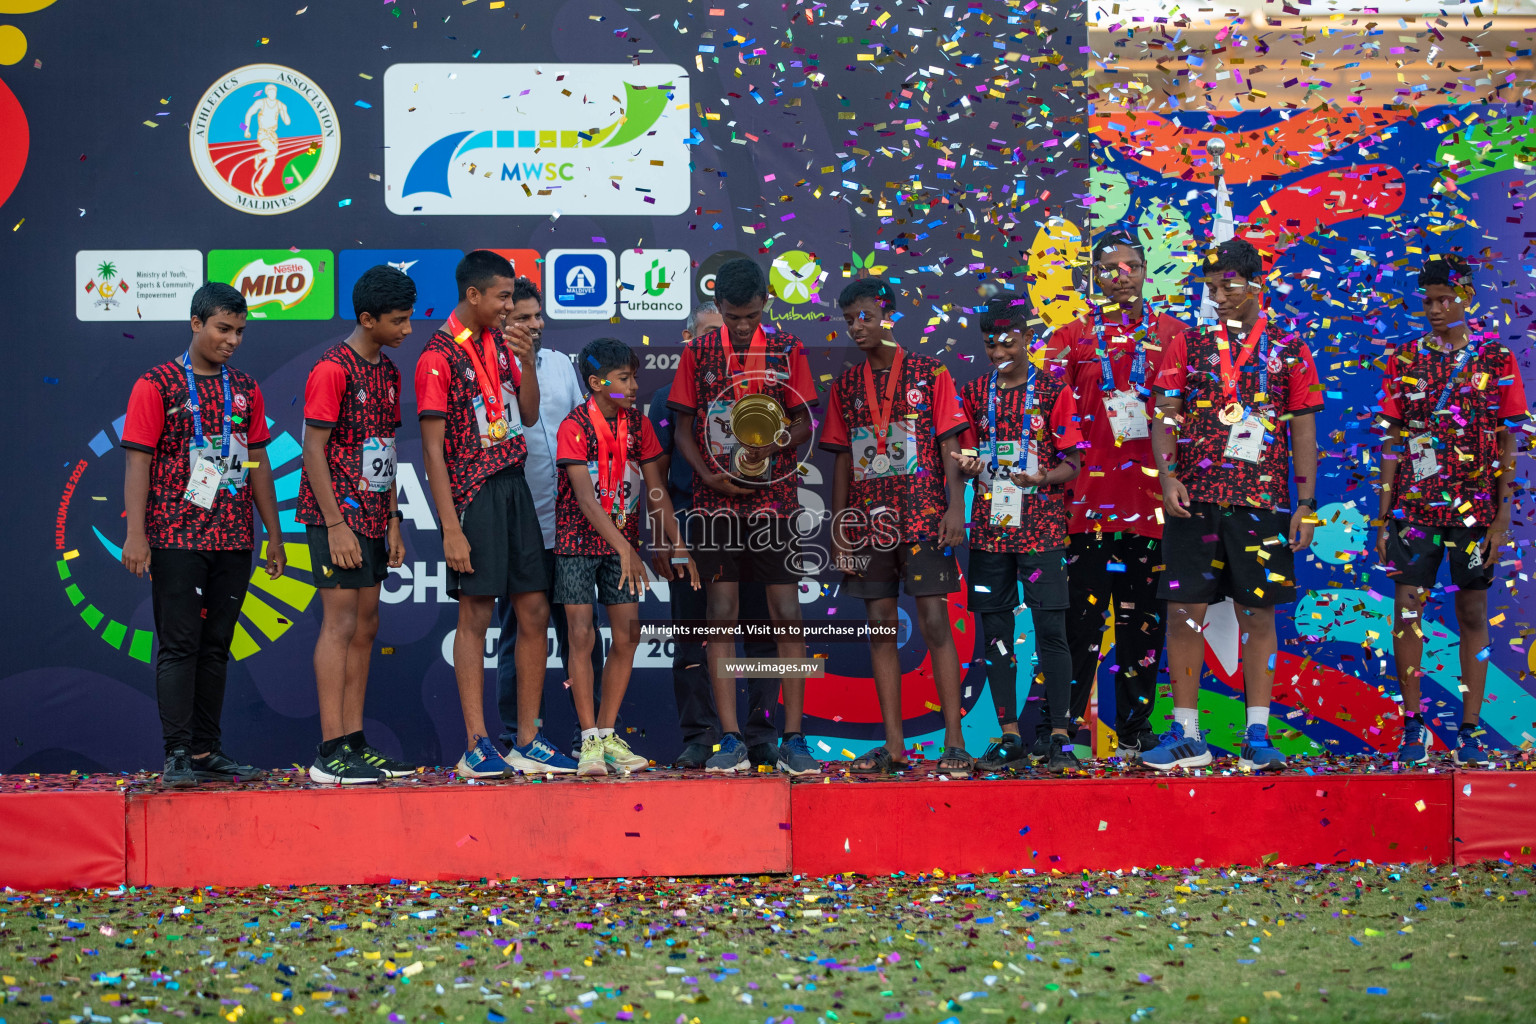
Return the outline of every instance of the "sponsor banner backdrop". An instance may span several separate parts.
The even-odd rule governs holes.
[[[224,716],[226,748],[262,765],[308,764],[319,735],[311,657],[321,612],[294,511],[300,478],[304,383],[318,356],[353,329],[352,285],[367,267],[390,262],[419,285],[413,334],[388,355],[402,370],[404,421],[396,446],[407,561],[387,579],[367,705],[367,735],[382,749],[424,764],[453,764],[461,752],[462,724],[449,660],[456,618],[422,460],[412,381],[418,352],[458,299],[453,269],[465,251],[491,246],[542,285],[548,318],[542,346],[571,357],[596,336],[617,336],[637,351],[643,399],[674,380],[688,308],[712,298],[715,271],[727,257],[750,256],[772,273],[773,295],[765,321],[804,340],[819,390],[857,358],[834,300],[844,284],[879,267],[902,292],[896,333],[911,350],[937,355],[962,380],[985,366],[973,310],[980,285],[1057,287],[1068,252],[1058,233],[1087,189],[1086,109],[1072,82],[1083,82],[1082,14],[989,1],[891,12],[657,0],[638,15],[613,2],[227,5],[158,0],[146,18],[141,5],[103,5],[84,20],[70,3],[15,17],[29,41],[26,60],[0,68],[0,330],[8,360],[1,402],[5,532],[18,543],[0,608],[7,626],[0,683],[0,771],[136,769],[160,765],[150,584],[123,571],[123,416],[130,389],[144,370],[186,351],[190,293],[209,274],[247,293],[253,313],[234,361],[263,387],[290,572],[276,583],[254,571],[236,635]],[[834,758],[879,742],[879,716],[863,644],[827,643],[828,675],[812,689],[807,727],[819,755]],[[667,760],[679,750],[669,642],[642,642],[622,718],[638,751]],[[939,730],[928,655],[903,598],[901,635],[908,738],[931,743]],[[979,753],[996,725],[962,597],[952,607],[972,745]],[[806,577],[800,594],[807,621],[858,623],[864,610],[829,577]],[[575,720],[550,639],[545,731],[566,744]],[[799,501],[814,512],[826,507],[832,460],[802,451]],[[670,617],[667,587],[657,583],[641,607],[648,622]],[[492,728],[498,629],[484,652]]]

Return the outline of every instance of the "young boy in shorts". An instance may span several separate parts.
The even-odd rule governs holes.
[[[400,424],[400,373],[383,350],[398,348],[410,333],[416,288],[408,274],[383,264],[369,269],[358,279],[352,294],[357,323],[349,338],[325,351],[310,373],[305,393],[303,459],[297,519],[305,525],[315,584],[320,594],[324,617],[313,655],[323,736],[309,774],[315,782],[346,785],[369,783],[411,774],[414,767],[386,756],[369,745],[363,733],[363,709],[373,643],[377,633],[382,580],[405,559],[396,492],[396,431]]]
[[[538,715],[545,671],[548,610],[548,575],[538,517],[523,473],[527,447],[522,429],[537,422],[540,402],[532,340],[525,324],[505,325],[514,308],[515,280],[511,263],[496,253],[480,250],[466,254],[455,271],[461,301],[428,342],[416,366],[415,385],[428,485],[441,523],[450,595],[460,602],[453,665],[469,744],[456,769],[463,778],[500,778],[513,773],[574,773],[576,764],[538,733]],[[518,740],[505,760],[489,736],[485,721],[484,640],[498,598],[510,598],[518,626]]]
[[[687,532],[706,590],[707,619],[712,628],[735,629],[739,615],[739,583],[752,578],[765,585],[771,623],[782,628],[800,625],[799,582],[803,572],[795,521],[800,511],[796,449],[810,439],[810,407],[818,402],[803,344],[790,333],[762,325],[768,294],[768,279],[758,264],[743,257],[725,262],[717,271],[715,293],[723,324],[686,344],[667,404],[677,413],[673,443],[695,472],[694,501]],[[736,680],[726,672],[722,661],[734,654],[735,641],[710,642],[711,682],[723,736],[704,768],[710,772],[736,772],[750,768],[749,752],[738,722]],[[801,732],[805,687],[804,676],[785,675],[783,682],[784,726],[776,767],[793,776],[820,771]],[[731,432],[731,412],[738,402],[756,395],[773,397],[785,414],[781,433],[763,446],[744,445]],[[803,638],[779,637],[778,657],[798,660],[806,657]]]
[[[942,774],[962,777],[970,775],[974,761],[965,750],[961,727],[960,669],[949,620],[947,595],[960,589],[960,575],[954,551],[964,540],[964,482],[955,455],[968,424],[957,398],[952,376],[937,359],[904,351],[890,336],[897,296],[885,278],[869,277],[851,282],[838,300],[850,336],[865,359],[833,381],[820,447],[835,454],[832,502],[833,567],[845,572],[843,591],[865,601],[870,625],[892,626],[897,622],[899,586],[916,601],[919,627],[929,652],[946,735],[937,770]],[[871,663],[886,741],[852,763],[852,772],[884,774],[908,767],[902,726],[900,661],[896,638],[871,635]]]
[[[261,779],[267,773],[231,758],[222,751],[220,722],[230,650],[251,572],[253,503],[268,534],[266,571],[273,580],[282,575],[286,561],[272,475],[264,449],[270,440],[262,392],[252,377],[227,365],[242,343],[248,308],[239,292],[223,283],[207,283],[194,294],[191,305],[191,340],[185,353],[144,373],[132,389],[121,437],[126,457],[125,488],[126,537],[122,552],[123,566],[138,576],[150,575],[156,636],[156,686],[165,750],[162,784],[182,789],[204,782],[243,782]]]
[[[987,772],[1012,771],[1028,763],[1030,753],[1019,734],[1014,622],[1021,580],[1035,631],[1036,654],[1044,686],[1049,746],[1041,758],[1049,770],[1065,772],[1080,767],[1071,744],[1072,657],[1067,642],[1068,577],[1066,484],[1078,474],[1081,435],[1074,395],[1064,378],[1052,374],[1044,358],[1043,326],[1027,298],[1002,295],[990,299],[979,321],[992,371],[963,385],[960,400],[977,443],[977,454],[957,457],[963,474],[975,478],[970,537],[969,608],[981,623],[982,652],[1003,735],[985,753],[978,767]]]
[[[1511,351],[1498,342],[1498,332],[1469,320],[1474,297],[1470,264],[1458,255],[1429,256],[1417,279],[1430,334],[1387,351],[1380,413],[1384,434],[1377,554],[1395,581],[1394,653],[1405,717],[1402,741],[1395,760],[1408,766],[1428,763],[1430,739],[1421,692],[1422,612],[1443,558],[1448,558],[1460,639],[1461,680],[1465,695],[1452,759],[1459,765],[1486,766],[1489,759],[1480,739],[1479,721],[1488,664],[1478,656],[1489,644],[1487,599],[1500,549],[1509,542],[1516,442],[1513,429],[1528,419],[1521,371]]]
[[[1198,703],[1205,642],[1202,630],[1208,605],[1227,596],[1234,601],[1242,643],[1242,664],[1247,710],[1239,763],[1244,769],[1281,769],[1286,758],[1270,741],[1267,729],[1277,647],[1275,606],[1295,601],[1295,553],[1309,547],[1315,524],[1317,453],[1315,415],[1322,407],[1322,390],[1309,348],[1297,333],[1265,314],[1261,256],[1249,241],[1235,238],[1220,245],[1206,264],[1206,287],[1217,311],[1217,323],[1169,340],[1156,381],[1157,413],[1150,432],[1163,492],[1165,567],[1158,592],[1167,605],[1169,673],[1173,690],[1174,722],[1141,762],[1159,770],[1207,765],[1213,759],[1198,724]],[[1298,507],[1291,510],[1289,480],[1294,462]]]
[[[636,407],[638,359],[629,347],[613,338],[600,338],[586,345],[578,359],[590,396],[564,419],[558,430],[556,459],[560,472],[556,509],[555,602],[565,606],[571,647],[570,686],[581,732],[578,775],[626,774],[649,765],[615,733],[615,724],[629,681],[638,642],[638,603],[648,584],[645,565],[638,549],[640,519],[650,513],[654,548],[668,553],[666,578],[691,577],[691,586],[698,588],[697,570],[681,541],[659,461],[664,454],[649,419]],[[612,639],[604,664],[600,712],[595,709],[590,655],[595,642],[593,591],[608,613]]]

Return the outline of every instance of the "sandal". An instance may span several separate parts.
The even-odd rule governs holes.
[[[975,761],[962,747],[947,747],[943,751],[938,763],[938,774],[954,777],[969,778],[972,774],[974,769]]]
[[[852,762],[849,767],[849,771],[855,774],[869,774],[886,775],[911,767],[906,759],[896,760],[884,746],[878,746]]]

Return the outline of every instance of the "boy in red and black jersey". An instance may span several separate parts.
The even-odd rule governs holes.
[[[949,619],[947,595],[960,589],[960,575],[954,551],[964,540],[964,482],[954,455],[967,425],[949,371],[935,358],[907,352],[890,336],[897,296],[885,278],[859,278],[844,289],[838,300],[851,338],[865,358],[833,381],[821,447],[836,454],[831,510],[834,567],[844,571],[844,591],[865,601],[870,625],[893,626],[898,620],[899,587],[916,600],[919,627],[932,659],[934,681],[946,727],[938,768],[943,775],[969,776],[974,762],[965,750],[961,726],[960,670]],[[901,673],[896,638],[871,634],[871,664],[885,728],[885,743],[853,761],[852,772],[881,774],[908,767],[901,725]]]
[[[261,390],[250,376],[226,365],[243,340],[247,306],[240,293],[226,284],[208,283],[191,300],[191,344],[182,356],[147,371],[133,387],[121,438],[126,454],[125,499],[127,534],[122,553],[123,566],[140,577],[150,573],[157,639],[156,681],[166,757],[162,782],[179,788],[205,781],[251,781],[266,774],[222,752],[220,722],[231,645],[248,584],[254,536],[252,505],[260,514],[267,533],[266,570],[270,578],[281,577],[286,564],[272,476],[264,450],[270,438]]]
[[[1511,351],[1498,342],[1498,332],[1469,321],[1474,297],[1469,263],[1458,255],[1429,256],[1417,281],[1431,332],[1420,339],[1387,350],[1380,414],[1384,435],[1377,553],[1395,581],[1394,652],[1405,718],[1399,763],[1427,764],[1429,741],[1421,694],[1422,613],[1443,559],[1448,558],[1460,635],[1460,668],[1465,696],[1453,759],[1458,764],[1487,765],[1479,723],[1488,663],[1479,656],[1489,643],[1487,599],[1500,549],[1509,542],[1517,431],[1528,418],[1521,372]]]
[[[581,732],[578,775],[625,774],[648,765],[614,730],[638,644],[638,603],[648,585],[644,563],[638,551],[640,519],[649,515],[657,572],[673,586],[691,574],[691,586],[699,588],[697,571],[680,538],[661,465],[663,451],[649,419],[636,407],[638,359],[627,345],[608,337],[589,342],[578,358],[590,395],[565,418],[558,430],[556,460],[560,472],[557,491],[554,601],[566,608],[571,649],[570,686]],[[610,619],[612,642],[604,661],[601,708],[594,708],[594,685],[590,657],[595,640],[593,591]]]
[[[1235,603],[1240,634],[1248,720],[1239,760],[1244,769],[1279,769],[1285,757],[1270,743],[1267,730],[1276,648],[1275,605],[1295,601],[1295,552],[1309,546],[1315,524],[1317,451],[1315,415],[1322,407],[1322,389],[1309,348],[1293,327],[1268,316],[1262,307],[1262,258],[1249,241],[1234,239],[1221,244],[1206,265],[1206,290],[1216,309],[1217,323],[1168,342],[1155,384],[1159,395],[1151,439],[1163,487],[1165,568],[1158,593],[1166,602],[1169,626],[1168,663],[1174,698],[1174,725],[1141,761],[1160,770],[1209,764],[1212,756],[1198,726],[1197,700],[1204,657],[1203,625],[1208,604],[1226,597]],[[1289,484],[1293,460],[1299,502],[1292,511]]]
[[[770,617],[776,626],[798,626],[801,620],[797,582],[804,575],[794,519],[801,510],[798,501],[797,449],[810,439],[809,407],[817,402],[804,348],[798,339],[784,331],[766,329],[761,321],[768,294],[767,276],[753,260],[743,258],[724,262],[717,273],[715,292],[724,326],[691,339],[685,347],[667,405],[676,412],[674,440],[678,452],[694,470],[695,482],[687,532],[705,587],[709,626],[733,628],[738,624],[738,583],[747,579],[765,584]],[[733,772],[749,768],[748,750],[738,725],[735,679],[724,671],[719,659],[734,655],[734,644],[711,644],[712,687],[723,734],[717,750],[706,764],[706,771]],[[785,730],[777,765],[790,773],[816,770],[800,733],[804,701],[804,677],[784,678]],[[761,405],[760,395],[773,399],[784,414],[777,436],[758,438],[761,444],[745,444],[732,433],[732,410],[744,399]],[[784,636],[777,641],[780,658],[804,658],[804,640]]]
[[[326,350],[310,373],[305,393],[303,463],[297,517],[305,525],[316,584],[324,612],[314,657],[322,736],[310,774],[317,783],[364,784],[411,774],[415,769],[370,747],[363,733],[363,710],[372,646],[377,633],[381,582],[404,558],[396,491],[396,431],[400,424],[400,373],[382,349],[399,347],[410,332],[416,289],[410,277],[394,267],[372,267],[358,279],[352,294],[357,323],[350,337]]]
[[[1014,622],[1021,580],[1035,631],[1036,654],[1044,684],[1049,748],[1041,753],[1049,769],[1063,771],[1079,767],[1070,742],[1072,667],[1066,632],[1068,591],[1066,486],[1077,474],[1081,436],[1074,393],[1046,362],[1043,325],[1027,298],[1002,295],[990,299],[979,319],[992,371],[961,388],[963,409],[976,442],[976,453],[959,457],[962,473],[975,478],[970,531],[969,608],[980,621],[987,676],[1004,735],[987,750],[979,766],[990,773],[1025,766],[1030,754],[1019,735]]]
[[[1163,563],[1161,493],[1150,441],[1148,407],[1165,346],[1188,328],[1143,296],[1148,271],[1144,251],[1133,233],[1111,233],[1101,238],[1093,249],[1093,270],[1102,295],[1085,316],[1057,330],[1087,443],[1082,452],[1082,469],[1069,487],[1069,606],[1066,637],[1073,657],[1072,723],[1085,716],[1097,676],[1108,609],[1114,607],[1115,669],[1114,723],[1120,758],[1133,761],[1158,742],[1149,720],[1155,703],[1157,673],[1165,636],[1164,604],[1157,598],[1158,570]]]
[[[454,312],[427,343],[416,367],[415,386],[428,482],[441,524],[449,593],[460,602],[453,660],[469,745],[456,770],[465,777],[507,777],[514,769],[533,773],[574,772],[576,763],[549,744],[536,730],[544,673],[548,611],[548,575],[538,518],[523,472],[527,451],[523,428],[538,421],[540,401],[532,338],[525,324],[505,325],[514,308],[514,271],[506,258],[484,249],[467,254],[456,269],[460,300]],[[484,638],[498,597],[511,599],[517,620],[518,740],[505,760],[489,738],[484,715]]]

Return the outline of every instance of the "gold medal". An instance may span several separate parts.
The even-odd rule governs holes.
[[[506,439],[509,433],[509,428],[506,419],[503,417],[489,423],[487,431],[488,436],[494,441],[500,442]]]
[[[622,530],[626,527],[627,521],[627,512],[620,511],[614,517],[615,525]]]
[[[1230,426],[1237,424],[1243,419],[1243,408],[1238,402],[1232,402],[1223,407],[1218,414],[1218,419],[1222,424]]]

